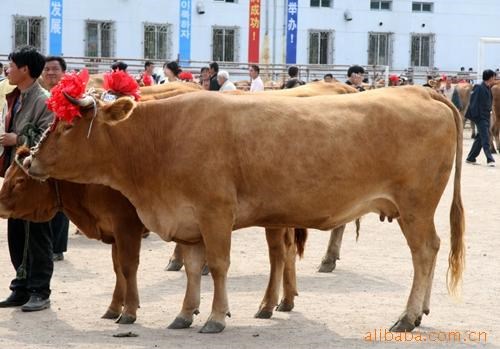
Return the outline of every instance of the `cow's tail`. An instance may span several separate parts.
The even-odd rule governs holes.
[[[358,242],[360,230],[360,219],[362,218],[358,218],[355,220],[356,232],[356,242]]]
[[[297,254],[301,259],[303,257],[305,244],[307,239],[307,235],[308,235],[307,229],[301,228],[296,228],[294,229],[295,233],[295,242],[297,253]]]
[[[455,166],[454,184],[453,191],[453,197],[450,212],[450,251],[448,260],[449,264],[447,275],[447,284],[448,292],[452,295],[457,297],[460,293],[459,286],[461,282],[463,272],[465,265],[465,251],[464,238],[465,224],[464,211],[461,196],[461,181],[463,142],[463,126],[460,114],[453,104],[443,96],[436,92],[433,97],[449,106],[453,113],[457,132]]]

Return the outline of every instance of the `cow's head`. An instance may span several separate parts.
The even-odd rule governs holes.
[[[7,218],[24,219],[29,221],[42,222],[50,220],[57,212],[58,207],[57,202],[57,198],[53,189],[54,182],[41,182],[31,178],[23,167],[22,162],[24,158],[30,154],[29,149],[24,147],[18,150],[15,162],[8,168],[0,192],[0,218]]]
[[[110,132],[110,128],[128,117],[136,105],[132,98],[124,97],[110,103],[104,103],[88,95],[78,99],[65,95],[72,105],[78,106],[81,115],[70,122],[60,120],[55,122],[46,132],[36,147],[32,148],[32,156],[29,167],[29,175],[39,179],[45,179],[50,177],[78,182],[91,182],[99,174],[105,175],[105,165],[114,159],[114,141],[116,137]]]

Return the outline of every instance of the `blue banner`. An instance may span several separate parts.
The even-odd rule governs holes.
[[[287,0],[287,8],[286,47],[286,64],[296,64],[297,41],[298,25],[298,0]]]
[[[49,31],[49,54],[51,55],[60,56],[62,53],[62,33],[63,25],[62,21],[63,5],[63,0],[50,0],[50,4]]]
[[[179,33],[179,58],[184,66],[188,66],[190,64],[186,63],[191,59],[191,14],[192,0],[180,0],[180,10]]]

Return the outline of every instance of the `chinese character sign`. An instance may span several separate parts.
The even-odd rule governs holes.
[[[286,40],[286,64],[296,64],[297,39],[298,27],[298,0],[287,0],[287,7]]]
[[[62,52],[62,31],[63,27],[62,22],[63,0],[50,0],[49,33],[49,44],[50,42],[49,51],[50,55],[54,55],[59,56]]]
[[[185,62],[191,60],[191,16],[192,0],[180,0],[180,10],[179,33],[179,55],[180,61],[184,61],[183,65],[190,65]]]
[[[248,62],[253,63],[259,63],[260,32],[260,20],[261,4],[261,0],[249,0],[249,30],[248,53]]]

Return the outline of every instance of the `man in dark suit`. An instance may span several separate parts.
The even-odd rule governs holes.
[[[483,82],[479,85],[474,86],[470,100],[470,104],[465,117],[474,121],[478,129],[478,131],[468,156],[465,162],[472,164],[477,164],[476,157],[479,155],[482,147],[487,159],[487,165],[491,167],[495,167],[495,161],[490,151],[489,138],[490,118],[492,107],[492,98],[491,87],[495,82],[496,75],[494,71],[488,69],[483,72]]]

